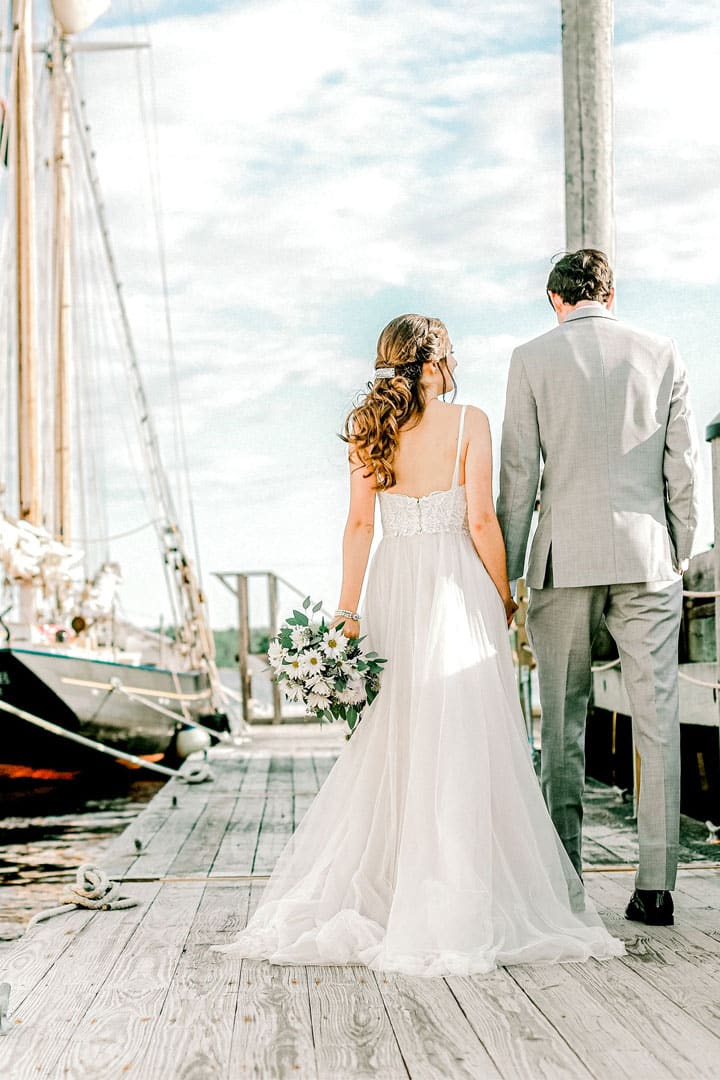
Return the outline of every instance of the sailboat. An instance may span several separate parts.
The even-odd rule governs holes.
[[[7,455],[0,486],[0,554],[3,576],[0,598],[0,784],[76,777],[113,759],[62,734],[79,735],[107,749],[153,761],[175,762],[212,741],[214,732],[229,731],[228,700],[217,671],[205,596],[180,525],[142,377],[140,362],[118,274],[83,103],[74,75],[75,36],[90,26],[110,5],[104,0],[52,0],[49,43],[33,46],[31,0],[12,0],[11,30],[7,47],[8,94],[0,118],[0,184],[6,207],[2,239],[11,272],[3,274],[2,312],[8,312],[9,359],[4,398],[16,422],[16,452]],[[78,247],[72,201],[74,188],[82,186],[94,225],[114,311],[112,315],[145,472],[162,572],[168,585],[172,626],[148,630],[124,615],[120,604],[122,569],[109,554],[109,542],[75,541],[75,523],[83,517],[73,503],[74,483],[93,450],[83,443],[92,424],[81,415],[82,397],[72,392],[79,374],[76,355],[83,318],[74,292]],[[42,54],[48,87],[44,111],[51,123],[51,151],[39,165],[34,114],[41,64],[33,65],[33,52]],[[37,229],[41,208],[46,218],[43,252],[38,251]],[[42,170],[47,198],[42,204],[35,190]],[[91,554],[102,552],[94,566]]]

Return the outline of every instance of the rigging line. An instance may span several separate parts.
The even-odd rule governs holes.
[[[137,534],[151,527],[157,527],[158,523],[157,519],[152,519],[140,525],[128,530],[110,535],[87,538],[80,537],[76,539],[78,544],[86,544],[110,542]]]
[[[94,153],[87,137],[89,127],[85,119],[83,102],[79,99],[76,81],[66,73],[75,125],[79,136],[85,168],[97,218],[99,222],[108,271],[115,287],[115,301],[125,346],[124,353],[132,391],[131,396],[137,419],[146,466],[155,497],[162,514],[162,519],[172,530],[174,543],[178,538],[177,517],[169,487],[160,460],[158,439],[150,413],[149,405],[140,374],[134,341],[110,240],[106,218],[94,164]],[[166,579],[170,580],[168,562],[168,537],[163,526],[157,530],[163,557],[162,561],[167,570]],[[170,588],[169,594],[172,606],[177,613],[179,603],[185,604],[185,597],[179,595],[179,590]],[[176,625],[180,627],[185,620],[178,618]]]
[[[100,354],[100,345],[95,330],[94,313],[90,298],[94,294],[91,285],[96,283],[99,276],[92,264],[91,235],[91,214],[85,188],[74,182],[77,227],[74,231],[78,289],[75,297],[73,327],[74,335],[76,406],[77,422],[75,426],[77,446],[76,464],[83,511],[83,535],[90,534],[90,519],[101,518],[101,532],[108,532],[105,503],[101,494],[98,470],[103,465],[102,440],[97,441],[97,421],[92,408],[92,380],[98,376],[93,367],[93,358]],[[82,182],[83,174],[76,166],[78,152],[75,139],[71,137],[72,175]],[[86,566],[90,577],[94,560],[86,551]],[[84,216],[79,221],[81,209]]]
[[[160,179],[160,153],[157,117],[157,84],[153,52],[151,48],[148,52],[148,63],[150,82],[150,100],[152,124],[149,124],[142,80],[140,52],[136,56],[136,69],[140,109],[146,148],[150,186],[160,267],[168,350],[168,358],[180,461],[183,472],[186,497],[198,579],[201,589],[203,585],[197,524],[193,497],[185,427],[177,364],[167,269],[167,257],[164,224],[164,212]]]
[[[65,71],[72,113],[80,139],[86,173],[89,181],[107,263],[115,282],[117,312],[121,322],[125,346],[123,354],[131,387],[131,396],[136,415],[150,480],[164,523],[156,531],[163,558],[174,587],[169,594],[181,612],[182,618],[177,625],[178,635],[190,661],[202,667],[210,683],[213,707],[220,707],[220,680],[215,659],[215,646],[206,611],[206,602],[200,587],[180,529],[167,477],[163,467],[157,435],[143,381],[127,309],[119,280],[92,149],[88,135],[89,129],[75,80]]]

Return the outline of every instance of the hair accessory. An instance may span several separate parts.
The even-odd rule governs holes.
[[[384,367],[376,368],[374,374],[376,379],[382,379],[395,377],[396,371],[395,367],[386,366],[388,367]]]

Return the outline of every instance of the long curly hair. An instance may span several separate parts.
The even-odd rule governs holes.
[[[369,383],[364,396],[347,417],[341,438],[350,445],[352,457],[367,470],[365,476],[374,476],[376,491],[390,488],[395,485],[394,459],[398,448],[400,431],[419,422],[425,410],[426,400],[421,380],[424,362],[437,362],[443,377],[443,394],[456,385],[447,364],[452,349],[447,331],[441,320],[414,314],[406,314],[393,319],[381,332],[377,343],[376,369],[389,367],[394,369],[393,377],[381,377]]]

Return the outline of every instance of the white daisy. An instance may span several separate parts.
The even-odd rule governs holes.
[[[292,682],[285,682],[282,687],[286,700],[291,703],[299,702],[303,700],[303,688],[298,683]]]
[[[283,667],[287,672],[288,676],[292,679],[301,679],[304,675],[302,658],[299,656],[289,656],[283,662]]]
[[[311,637],[311,633],[309,627],[305,626],[296,626],[291,629],[290,635],[293,646],[297,649],[302,649],[310,643]]]
[[[343,699],[345,703],[353,705],[362,703],[366,700],[365,685],[361,682],[352,680],[348,685],[343,693],[344,695]]]
[[[323,653],[329,658],[335,659],[343,654],[349,640],[337,629],[331,629],[324,635],[320,647]]]
[[[322,677],[313,682],[311,688],[312,692],[326,697],[330,697],[332,693],[332,690],[330,686]]]
[[[303,677],[321,675],[323,671],[323,658],[318,650],[314,649],[308,649],[300,658],[300,667]]]
[[[268,650],[268,662],[273,669],[277,670],[281,665],[287,655],[287,651],[281,646],[279,641],[276,639],[270,643]]]
[[[316,710],[316,709],[321,710],[329,707],[330,701],[328,697],[318,693],[312,692],[308,694],[307,701],[307,705],[309,709]]]

